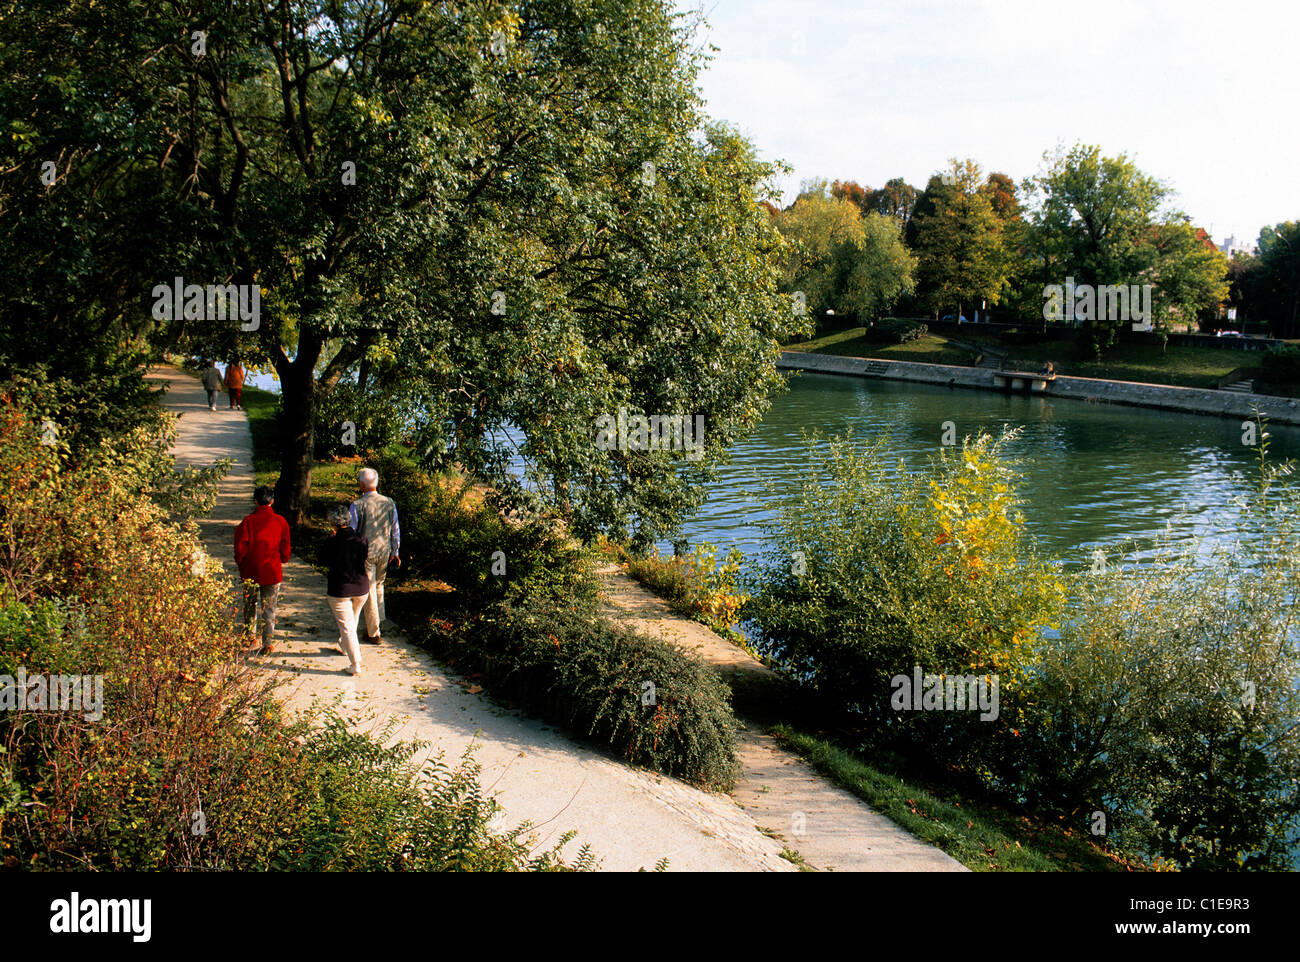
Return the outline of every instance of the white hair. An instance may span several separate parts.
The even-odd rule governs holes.
[[[359,485],[362,490],[375,490],[378,486],[379,476],[377,470],[370,468],[364,468],[360,471],[359,478]]]

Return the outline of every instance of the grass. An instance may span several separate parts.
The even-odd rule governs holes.
[[[869,340],[865,336],[866,327],[855,327],[840,331],[831,332],[809,341],[787,345],[787,349],[793,351],[937,364],[966,365],[973,363],[975,356],[964,348],[952,344],[943,336],[931,335],[902,344],[892,344]]]
[[[1099,361],[1084,342],[1055,342],[1023,346],[1001,346],[997,339],[972,333],[960,340],[987,344],[1007,353],[1008,367],[1035,370],[1051,360],[1061,375],[1211,389],[1217,388],[1219,380],[1238,368],[1258,365],[1259,353],[1228,349],[1169,345],[1163,352],[1159,345],[1117,344]],[[787,350],[814,353],[939,364],[972,365],[976,356],[942,336],[932,334],[905,344],[883,344],[866,339],[863,326],[824,334],[809,341],[787,345]]]
[[[877,768],[826,740],[779,724],[770,732],[786,747],[801,755],[819,772],[925,842],[931,843],[974,871],[1147,871],[1148,867],[1105,851],[1081,832],[1022,813],[966,797],[946,788],[922,785]]]

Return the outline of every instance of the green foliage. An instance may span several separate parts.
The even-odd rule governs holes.
[[[542,0],[505,4],[321,4],[294,0],[263,8],[205,0],[183,7],[38,0],[0,21],[0,52],[7,82],[0,96],[0,271],[11,298],[0,326],[0,359],[30,338],[23,362],[54,353],[84,329],[95,332],[85,356],[117,358],[143,338],[276,368],[284,394],[284,457],[278,507],[298,522],[309,504],[315,427],[334,451],[340,413],[356,414],[361,446],[379,449],[397,426],[382,407],[357,409],[344,385],[369,362],[414,410],[420,457],[434,471],[458,465],[507,487],[495,437],[509,424],[527,439],[519,452],[539,481],[535,497],[572,517],[580,538],[641,528],[651,543],[696,505],[710,464],[755,426],[783,380],[775,369],[781,337],[802,327],[778,291],[781,240],[761,207],[780,172],[735,131],[708,120],[696,83],[705,54],[670,0]],[[620,408],[707,416],[706,456],[699,464],[644,451],[611,455],[592,444],[594,418]],[[151,291],[178,276],[187,282],[258,285],[262,293],[257,329],[212,319],[154,320]],[[204,57],[191,52],[195,24],[210,24]],[[103,364],[74,364],[76,379],[104,378]],[[56,179],[41,183],[44,161],[56,160]]]
[[[359,451],[380,451],[404,440],[420,409],[409,397],[397,390],[370,382],[363,392],[354,381],[339,384],[318,402],[314,414],[315,458],[321,459],[331,456],[355,454]],[[344,424],[350,422],[352,426],[351,436],[355,441],[345,445]]]
[[[791,674],[863,720],[870,738],[886,743],[907,737],[922,738],[937,753],[939,740],[960,741],[968,712],[900,713],[890,709],[891,679],[920,665],[925,673],[999,674],[1003,691],[1014,688],[1031,659],[1039,629],[1058,617],[1063,588],[1054,569],[1036,558],[1016,506],[1013,470],[1004,458],[1009,433],[996,440],[986,435],[967,439],[959,450],[947,451],[926,469],[909,474],[903,464],[891,471],[884,459],[882,442],[858,448],[851,439],[809,444],[810,466],[797,492],[778,506],[770,545],[753,579],[752,600],[743,613],[757,630],[755,644]]]
[[[1110,833],[1122,846],[1140,848],[1189,869],[1288,868],[1300,810],[1300,698],[1294,682],[1300,667],[1296,646],[1295,592],[1300,583],[1300,551],[1279,537],[1255,557],[1234,547],[1200,557],[1166,548],[1154,560],[1075,578],[1070,617],[1057,640],[1045,648],[1042,663],[1011,717],[1021,736],[998,753],[1002,777],[1035,802],[1075,814],[1081,825],[1094,810],[1106,813]]]
[[[470,611],[481,611],[498,602],[517,603],[525,599],[574,606],[591,612],[598,594],[590,553],[578,545],[551,521],[541,517],[519,518],[504,516],[499,500],[481,498],[481,491],[473,489],[471,479],[448,476],[434,480],[407,458],[388,454],[375,458],[369,463],[379,471],[383,490],[397,502],[402,528],[403,563],[409,575],[441,580],[456,589],[458,602]]]
[[[585,846],[571,865],[559,853],[574,835],[565,835],[554,848],[531,855],[526,822],[504,837],[489,830],[489,823],[502,809],[482,792],[479,782],[480,769],[469,748],[454,770],[443,763],[440,757],[415,761],[425,746],[390,740],[397,723],[393,720],[373,735],[355,733],[333,710],[305,737],[302,747],[305,776],[298,803],[302,813],[295,836],[270,858],[269,868],[288,871],[445,871],[588,870],[595,866],[595,858]]]
[[[981,168],[972,160],[959,162],[953,159],[949,175],[932,178],[907,228],[917,259],[917,285],[920,296],[933,311],[957,308],[984,300],[996,305],[1000,302],[1007,284],[1011,262],[1004,219],[996,211],[983,182]]]
[[[915,477],[883,470],[871,448],[862,454],[843,441],[818,454],[799,494],[779,508],[776,540],[758,577],[750,614],[767,649],[797,678],[832,698],[866,746],[901,750],[908,759],[1058,817],[1077,832],[1090,831],[1103,814],[1108,845],[1181,867],[1221,870],[1286,868],[1300,831],[1300,695],[1295,680],[1300,673],[1300,524],[1289,464],[1270,466],[1262,423],[1260,488],[1239,514],[1237,538],[1209,551],[1156,545],[1139,564],[1110,564],[1065,583],[1025,545],[1000,444],[982,436]],[[887,709],[890,674],[906,674],[914,663],[927,673],[996,674],[1000,679],[1000,717],[992,724],[971,724],[973,713],[936,711],[898,718]]]
[[[804,293],[806,308],[819,324],[829,308],[839,316],[855,317],[863,322],[878,318],[894,306],[900,296],[912,292],[914,260],[902,242],[900,222],[873,211],[864,214],[851,199],[829,197],[824,180],[806,186],[790,210],[777,215],[777,227],[791,242],[785,270],[784,289]]]
[[[293,725],[284,720],[270,681],[243,663],[243,640],[230,624],[231,584],[203,562],[202,548],[192,532],[172,522],[136,481],[150,470],[126,471],[127,450],[74,463],[57,445],[41,445],[39,427],[20,405],[0,401],[0,537],[8,547],[0,561],[0,674],[101,676],[102,704],[83,705],[81,711],[0,711],[0,860],[6,868],[108,871],[150,871],[197,868],[534,869],[562,867],[558,849],[533,856],[520,836],[525,827],[502,839],[486,828],[495,810],[478,794],[472,765],[430,771],[428,782],[418,782],[401,745],[390,748],[344,731],[336,719],[313,733],[310,717]],[[573,867],[591,866],[584,853]]]
[[[531,601],[518,606],[497,604],[478,620],[449,635],[435,631],[427,639],[461,668],[481,672],[494,691],[536,713],[612,749],[632,763],[714,789],[730,790],[738,770],[735,755],[735,720],[728,703],[729,691],[714,669],[672,645],[612,626],[595,616]]]
[[[1262,379],[1265,383],[1284,385],[1300,385],[1300,345],[1283,345],[1266,351],[1261,359]]]

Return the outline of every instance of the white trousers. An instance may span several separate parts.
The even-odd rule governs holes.
[[[354,673],[361,669],[361,656],[357,633],[358,613],[367,600],[366,595],[352,597],[338,598],[331,596],[326,597],[339,629],[339,643],[348,657]]]

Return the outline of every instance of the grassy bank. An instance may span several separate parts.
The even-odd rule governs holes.
[[[971,797],[951,789],[902,776],[873,765],[826,739],[779,724],[771,731],[784,746],[805,758],[815,769],[921,839],[936,846],[974,871],[1144,871],[1148,868],[1106,852],[1086,836],[1046,820]]]
[[[962,336],[961,340],[1006,352],[1009,366],[1034,370],[1051,360],[1061,375],[1215,389],[1220,379],[1237,369],[1259,363],[1259,353],[1227,349],[1169,345],[1163,352],[1158,345],[1119,344],[1098,360],[1085,345],[1066,342],[1004,347],[997,339],[974,334]],[[856,327],[786,346],[791,351],[937,364],[972,365],[977,355],[940,335],[931,334],[905,344],[883,344],[865,338],[865,328]]]

